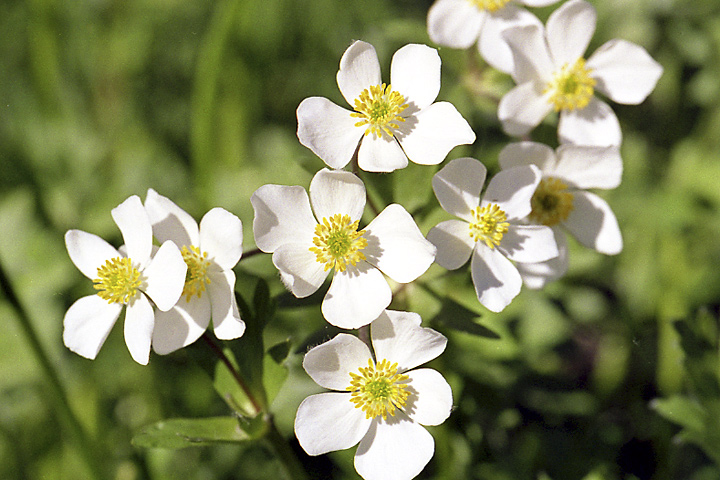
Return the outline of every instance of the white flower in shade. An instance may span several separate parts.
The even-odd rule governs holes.
[[[65,315],[63,336],[64,344],[75,353],[90,359],[95,358],[122,310],[126,306],[124,335],[127,346],[134,360],[143,365],[148,364],[155,319],[155,313],[150,299],[160,311],[167,311],[174,306],[182,292],[187,268],[178,247],[172,242],[164,242],[153,256],[152,227],[139,197],[132,196],[110,212],[122,234],[125,244],[119,251],[98,236],[79,230],[69,230],[65,236],[65,243],[71,260],[82,273],[93,281],[97,294],[81,298],[72,304]]]
[[[533,223],[549,226],[554,230],[560,252],[559,256],[544,263],[518,265],[525,284],[532,288],[539,288],[549,281],[559,278],[568,270],[567,244],[562,230],[567,230],[582,244],[599,252],[610,255],[618,254],[622,250],[623,244],[618,223],[610,207],[602,198],[585,190],[590,188],[605,189],[615,188],[620,184],[622,173],[622,160],[617,146],[602,147],[582,146],[567,144],[561,146],[555,151],[543,144],[531,142],[520,142],[507,145],[500,153],[499,160],[502,169],[512,169],[521,166],[534,165],[540,169],[542,177],[531,200],[532,210],[527,218]]]
[[[505,131],[510,135],[521,136],[526,134],[541,122],[552,109],[560,113],[558,132],[561,143],[569,143],[600,146],[621,145],[621,131],[617,117],[608,105],[594,96],[595,89],[615,102],[623,104],[639,104],[652,92],[664,69],[640,46],[623,40],[610,40],[593,53],[586,61],[583,56],[595,30],[596,10],[584,0],[570,0],[550,15],[546,27],[528,26],[508,29],[503,33],[514,55],[515,69],[512,75],[517,85],[500,100],[498,115]]]
[[[182,256],[188,268],[181,297],[173,308],[165,312],[157,312],[153,339],[153,348],[157,354],[166,354],[193,343],[204,333],[212,317],[214,333],[220,340],[230,340],[242,336],[245,330],[245,323],[241,320],[234,293],[235,275],[232,269],[242,256],[242,223],[236,216],[221,208],[215,208],[206,213],[199,226],[193,218],[169,199],[149,188],[145,204],[155,237],[161,242],[171,241],[181,248]]]
[[[351,335],[341,333],[331,340],[312,349],[305,356],[302,367],[319,386],[335,391],[310,396],[303,401],[298,409],[295,421],[295,432],[300,444],[308,454],[315,455],[350,448],[359,443],[355,456],[355,469],[366,480],[392,479],[397,480],[411,479],[420,473],[434,454],[434,439],[424,427],[441,424],[448,418],[452,407],[452,390],[439,371],[427,368],[414,368],[439,356],[446,348],[447,338],[432,329],[420,327],[421,320],[418,314],[387,310],[370,324],[373,353],[364,342]]]
[[[521,290],[522,278],[512,261],[523,263],[538,263],[556,257],[558,253],[552,230],[545,226],[523,224],[522,220],[531,212],[530,200],[540,180],[540,172],[536,166],[524,166],[502,171],[492,178],[481,200],[480,195],[486,176],[486,169],[482,163],[472,158],[460,158],[450,162],[433,177],[432,186],[442,208],[460,219],[441,222],[430,230],[427,237],[437,248],[436,262],[442,267],[452,270],[460,268],[472,255],[471,266],[472,279],[480,303],[490,310],[496,312],[503,310]]]
[[[283,283],[296,297],[303,298],[315,292],[323,283],[330,269],[335,269],[332,282],[322,304],[322,313],[329,323],[342,328],[358,328],[371,322],[390,304],[392,293],[383,273],[399,283],[411,282],[426,271],[434,259],[435,247],[424,238],[411,216],[401,205],[391,204],[362,230],[358,230],[366,199],[365,187],[359,178],[348,172],[323,169],[313,177],[308,194],[300,186],[263,185],[252,195],[251,200],[255,213],[253,226],[256,244],[260,250],[272,254],[273,262],[280,272]]]
[[[406,167],[409,159],[418,164],[437,164],[443,161],[448,152],[457,145],[473,143],[476,135],[454,106],[446,102],[433,103],[440,90],[440,58],[436,50],[424,45],[410,44],[403,47],[394,54],[391,67],[391,84],[382,83],[379,61],[373,45],[357,40],[344,53],[337,76],[337,83],[342,94],[354,111],[347,110],[322,97],[313,97],[303,100],[297,109],[298,127],[297,135],[301,143],[310,149],[332,168],[338,169],[346,166],[358,149],[358,166],[365,171],[387,172]]]
[[[519,6],[541,7],[555,3],[559,0],[437,0],[428,12],[428,33],[432,41],[442,46],[465,49],[477,42],[479,52],[488,64],[505,73],[512,73],[514,65],[513,55],[501,33],[508,28],[531,25],[542,25],[537,17]]]

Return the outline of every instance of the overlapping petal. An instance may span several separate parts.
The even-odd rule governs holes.
[[[539,82],[544,86],[551,78],[556,67],[549,52],[542,25],[533,24],[521,27],[507,29],[502,34],[512,51],[514,64],[514,69],[511,75],[518,85],[529,82]]]
[[[603,146],[620,145],[622,141],[622,135],[618,119],[612,109],[604,102],[596,98],[592,98],[587,106],[581,110],[565,111],[561,112],[558,128],[558,133],[561,143],[569,143],[588,146]]]
[[[178,246],[189,245],[198,245],[200,240],[198,223],[186,212],[169,199],[159,194],[151,188],[147,192],[145,203],[145,208],[152,226],[152,231],[157,240],[162,243],[168,240],[173,240]]]
[[[177,246],[171,241],[165,241],[160,247],[143,273],[146,279],[147,286],[145,292],[161,311],[166,311],[173,307],[181,295],[184,286],[187,267]]]
[[[500,171],[490,180],[480,205],[484,206],[490,203],[495,203],[505,212],[509,220],[525,218],[532,210],[530,201],[541,178],[540,170],[535,165],[528,165]]]
[[[502,169],[508,169],[519,166],[534,165],[544,172],[554,171],[557,160],[555,152],[552,148],[544,144],[528,141],[514,142],[507,145],[499,152],[499,163]]]
[[[356,126],[358,119],[351,117],[350,111],[335,104],[323,97],[310,97],[301,102],[297,110],[298,127],[297,134],[300,143],[310,149],[329,166],[337,169],[342,168],[349,163],[365,130]]]
[[[480,195],[485,181],[487,170],[483,164],[474,158],[465,157],[451,160],[451,161],[432,177],[432,184],[433,190],[442,208],[450,214],[471,222],[473,218],[470,212],[480,204]]]
[[[478,38],[485,21],[487,13],[478,9],[466,0],[438,0],[429,8],[427,21],[429,38],[437,44],[453,48],[465,49],[473,45]]]
[[[620,184],[623,170],[619,147],[615,146],[602,147],[580,146],[566,144],[560,146],[557,151],[558,160],[555,168],[545,170],[545,175],[552,176],[563,179],[571,186],[581,189],[595,188],[606,189],[615,188]]]
[[[261,251],[268,253],[274,252],[280,245],[290,242],[304,242],[311,243],[316,223],[310,205],[309,198],[305,190],[299,186],[265,185],[257,189],[250,198],[254,211],[253,230],[256,244]]]
[[[414,280],[425,272],[433,262],[435,255],[435,247],[425,239],[415,223],[411,215],[399,204],[391,204],[382,211],[365,229],[365,237],[369,243],[363,252],[369,263],[375,266],[398,283],[407,283]]]
[[[282,277],[286,287],[298,298],[303,298],[308,296],[315,292],[322,284],[327,276],[327,272],[324,268],[325,264],[318,262],[314,253],[308,249],[312,246],[312,242],[304,243],[297,243],[293,242],[280,245],[273,254],[272,258],[274,265],[286,275]]]
[[[437,357],[444,351],[448,340],[441,334],[433,329],[421,327],[421,317],[415,313],[390,310],[386,310],[372,323],[371,336],[373,348],[378,361],[385,359],[394,363],[398,362],[398,371],[403,372],[423,364]]]
[[[333,339],[311,349],[305,356],[303,362],[303,367],[310,377],[319,385],[327,389],[345,392],[351,381],[350,373],[358,373],[359,369],[368,366],[368,360],[372,359],[369,347],[355,336],[341,333],[336,335]]]
[[[355,266],[350,266],[343,272],[335,272],[329,289],[323,301],[321,308],[323,315],[328,322],[341,328],[355,329],[368,324],[377,318],[390,303],[392,296],[391,290],[381,272],[366,262],[360,262]]]
[[[137,195],[133,195],[112,210],[111,214],[122,234],[128,257],[136,264],[140,265],[140,271],[145,267],[150,259],[152,251],[152,227],[146,211],[140,199]]]
[[[428,232],[427,239],[436,246],[437,250],[435,260],[436,263],[445,269],[452,270],[459,268],[469,260],[476,242],[470,234],[469,223],[459,220],[449,220],[440,223],[434,227]]]
[[[559,228],[555,227],[552,229],[555,236],[555,240],[558,246],[559,256],[546,261],[538,263],[518,263],[516,266],[522,278],[524,285],[532,289],[538,289],[543,288],[546,284],[563,276],[567,272],[569,264],[569,253],[565,234],[561,232]]]
[[[347,449],[355,445],[363,438],[370,427],[372,420],[365,418],[365,414],[351,402],[349,393],[328,392],[307,397],[300,405],[296,415],[294,427],[296,436],[303,449],[310,455],[320,455],[332,451]]]
[[[223,270],[229,270],[237,264],[241,257],[243,236],[242,223],[238,217],[222,208],[213,208],[204,215],[200,223],[200,240],[199,245],[202,251],[207,252],[210,259]]]
[[[241,320],[239,310],[236,302],[234,289],[236,278],[234,272],[229,269],[223,271],[210,273],[209,276],[210,283],[207,288],[207,293],[210,299],[212,308],[212,314],[213,330],[217,338],[223,340],[230,340],[241,337],[244,334],[246,326],[243,320]]]
[[[126,308],[124,327],[124,334],[125,342],[132,357],[136,362],[142,365],[148,365],[150,351],[155,319],[154,312],[152,306],[146,297],[142,295],[138,295],[134,301],[129,303]]]
[[[474,132],[466,121],[453,105],[447,102],[439,102],[431,105],[418,112],[413,118],[414,122],[408,122],[400,126],[399,142],[408,158],[415,163],[425,165],[432,165],[441,163],[450,151],[457,145],[474,143],[476,137]]]
[[[577,59],[582,57],[588,46],[595,31],[597,14],[593,6],[583,0],[569,0],[550,15],[546,24],[547,43],[556,68],[560,67],[566,64],[573,64]]]
[[[407,383],[411,394],[403,411],[413,420],[422,425],[432,426],[442,424],[451,414],[453,400],[451,387],[440,373],[433,369],[423,368],[407,372],[409,379]]]
[[[165,355],[191,344],[197,340],[204,332],[209,324],[211,316],[211,307],[208,295],[204,295],[200,298],[194,297],[189,303],[183,296],[174,307],[165,312],[160,311],[155,313],[155,322],[152,337],[152,347],[157,354]]]
[[[526,134],[542,122],[542,121],[553,109],[552,105],[543,93],[544,86],[535,82],[526,82],[515,87],[502,97],[498,107],[498,117],[505,132],[513,136],[521,136]]]
[[[418,475],[431,459],[434,452],[434,440],[428,431],[421,425],[411,420],[402,412],[396,412],[395,417],[389,417],[387,422],[383,421],[373,421],[367,433],[360,442],[355,457],[355,467],[358,473],[366,480],[382,480],[390,478],[397,480],[408,480]]]
[[[574,193],[573,210],[564,224],[580,243],[601,253],[612,255],[618,254],[622,250],[623,244],[621,233],[616,218],[608,204],[598,196],[589,192],[579,191]]]
[[[96,295],[90,295],[79,299],[73,303],[66,313],[63,322],[63,342],[68,349],[88,359],[95,359],[101,347],[105,341],[122,310],[122,304],[110,303]]]
[[[497,249],[491,249],[483,244],[478,243],[473,253],[471,261],[471,273],[474,286],[480,303],[493,312],[500,312],[519,294],[522,284],[522,280],[515,266]]]
[[[478,46],[480,53],[488,64],[505,73],[511,74],[515,69],[515,64],[512,52],[503,36],[503,32],[509,29],[532,25],[543,26],[536,16],[524,9],[516,7],[509,3],[505,7],[489,14],[480,32]]]
[[[553,233],[551,228],[545,226],[533,225],[511,224],[510,228],[503,236],[501,243],[498,247],[504,253],[507,258],[516,262],[532,263],[543,262],[558,256],[558,250]]]

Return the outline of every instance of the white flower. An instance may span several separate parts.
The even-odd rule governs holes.
[[[251,200],[255,213],[253,226],[256,244],[260,250],[270,253],[285,285],[296,297],[303,298],[315,292],[323,283],[330,268],[335,270],[331,284],[322,304],[322,313],[329,323],[342,328],[358,328],[371,322],[390,304],[392,293],[382,273],[400,283],[411,282],[426,271],[434,260],[435,248],[422,235],[411,216],[402,206],[396,204],[388,205],[365,229],[357,231],[365,204],[365,187],[359,178],[348,172],[323,169],[314,176],[309,189],[310,197],[301,186],[263,185],[252,195]]]
[[[601,253],[612,255],[618,254],[622,249],[623,243],[618,223],[608,204],[598,196],[584,190],[589,188],[606,189],[616,188],[620,183],[623,169],[618,146],[592,147],[567,144],[561,146],[555,151],[543,144],[530,142],[508,144],[500,153],[499,162],[502,169],[512,169],[520,166],[533,165],[540,169],[542,178],[531,200],[532,210],[528,217],[531,222],[551,227],[555,232],[560,252],[559,257],[540,264],[526,264],[519,266],[525,284],[533,288],[539,288],[549,281],[559,278],[566,272],[568,265],[567,246],[561,226],[572,234],[580,243]]]
[[[366,344],[353,335],[339,334],[331,340],[312,349],[305,356],[303,367],[317,384],[333,391],[310,396],[300,404],[295,421],[295,432],[301,446],[309,455],[320,455],[331,451],[347,449],[359,443],[355,456],[355,468],[365,480],[411,479],[421,472],[434,453],[434,440],[423,426],[439,425],[448,418],[452,407],[452,390],[439,372],[429,368],[413,369],[437,357],[446,348],[447,338],[432,329],[420,327],[421,320],[418,314],[387,310],[371,323],[371,334],[374,357]]]
[[[181,295],[187,268],[179,250],[173,242],[164,242],[153,256],[152,229],[148,216],[139,198],[134,195],[112,210],[112,216],[123,236],[126,245],[119,251],[98,236],[79,230],[69,230],[64,237],[70,259],[82,273],[93,281],[97,294],[84,297],[74,302],[65,315],[63,336],[64,344],[71,350],[86,358],[94,359],[122,310],[126,306],[124,333],[126,344],[134,360],[143,365],[148,363],[155,318],[155,313],[150,299],[160,311],[166,311],[173,307]]]
[[[181,297],[172,309],[157,314],[152,344],[156,354],[167,354],[192,343],[200,337],[207,328],[212,316],[214,332],[217,338],[228,341],[242,336],[245,330],[245,324],[240,317],[234,294],[235,275],[232,269],[242,256],[242,223],[236,216],[221,208],[215,208],[206,213],[199,225],[193,218],[169,199],[149,188],[145,204],[155,237],[161,242],[171,241],[181,248],[182,256],[188,268]]]
[[[600,146],[621,145],[621,132],[617,117],[608,105],[594,96],[595,89],[615,102],[623,104],[639,104],[651,93],[664,70],[642,47],[623,40],[610,40],[599,48],[585,61],[583,55],[595,30],[596,12],[590,4],[582,0],[570,0],[550,15],[546,27],[530,26],[508,29],[503,33],[515,57],[515,69],[512,75],[517,85],[500,100],[498,115],[508,135],[523,136],[540,123],[547,114],[553,110],[560,112],[558,131],[561,143],[569,143]]]
[[[358,148],[358,165],[365,171],[387,172],[406,167],[409,159],[418,164],[437,164],[443,161],[448,152],[457,145],[473,143],[476,135],[452,104],[445,102],[433,103],[440,90],[440,58],[436,50],[424,45],[411,44],[403,47],[394,54],[391,67],[391,85],[382,83],[379,61],[373,45],[357,40],[346,51],[341,60],[337,80],[340,91],[355,112],[341,107],[322,97],[313,97],[303,100],[297,109],[298,125],[297,135],[301,143],[310,149],[332,168],[339,169],[347,165]]]
[[[531,211],[530,200],[540,180],[540,173],[536,166],[523,166],[500,172],[492,178],[481,201],[480,194],[486,175],[486,169],[482,163],[472,158],[460,158],[450,162],[433,177],[432,183],[433,189],[443,209],[461,219],[441,222],[430,230],[427,237],[437,248],[436,262],[442,267],[452,270],[463,266],[472,255],[471,268],[472,278],[479,301],[491,311],[498,312],[504,309],[521,290],[522,280],[517,269],[510,260],[523,263],[543,262],[557,256],[558,252],[552,230],[547,226],[527,225],[520,223]]]
[[[554,4],[559,0],[437,0],[428,12],[428,33],[432,41],[442,46],[465,49],[477,42],[479,52],[488,64],[505,73],[512,73],[514,65],[513,55],[501,33],[508,28],[531,25],[542,25],[536,16],[514,4],[519,4],[532,7],[540,7]]]

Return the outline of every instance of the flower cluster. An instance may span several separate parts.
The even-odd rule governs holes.
[[[437,425],[449,418],[453,392],[436,370],[416,367],[441,355],[448,341],[442,334],[423,326],[417,313],[390,310],[394,285],[415,282],[433,263],[452,271],[470,262],[471,277],[479,302],[491,312],[502,312],[520,292],[523,283],[534,289],[562,276],[568,268],[568,244],[562,230],[568,230],[581,244],[611,256],[623,250],[619,226],[607,202],[587,189],[610,189],[619,185],[622,173],[620,124],[609,106],[594,95],[598,92],[619,103],[639,104],[651,93],[663,70],[641,46],[613,39],[585,60],[584,54],[595,28],[595,9],[583,0],[570,0],[552,13],[546,24],[514,2],[531,7],[552,5],[555,0],[437,0],[428,13],[429,38],[445,47],[468,48],[477,41],[480,53],[491,66],[510,74],[517,84],[498,104],[498,119],[507,134],[527,137],[503,148],[499,155],[500,170],[486,182],[489,170],[479,160],[467,157],[453,159],[435,173],[431,185],[440,207],[452,217],[430,228],[426,239],[410,213],[396,202],[377,210],[369,201],[361,172],[392,172],[413,163],[439,165],[454,147],[475,142],[475,132],[452,104],[436,101],[440,91],[440,56],[434,48],[415,44],[403,46],[393,55],[389,83],[383,83],[375,48],[357,40],[342,55],[336,82],[351,111],[320,97],[307,98],[297,107],[298,139],[328,165],[313,176],[309,186],[265,184],[252,194],[254,240],[259,251],[270,254],[284,286],[297,298],[306,298],[328,283],[320,310],[327,322],[342,329],[358,329],[358,334],[342,333],[306,352],[303,368],[318,385],[331,391],[307,397],[298,408],[294,430],[302,448],[311,456],[357,446],[354,466],[364,479],[409,479],[420,473],[433,456],[434,439],[423,426]],[[198,340],[212,321],[216,337],[226,341],[242,336],[245,329],[234,295],[235,267],[242,255],[242,222],[221,207],[210,210],[199,224],[177,205],[150,188],[144,204],[134,195],[111,212],[126,244],[117,250],[95,235],[72,229],[65,236],[70,259],[93,283],[97,293],[74,302],[64,317],[65,346],[85,357],[94,359],[125,305],[125,340],[134,360],[148,364],[150,348],[165,355]],[[557,149],[528,140],[527,135],[553,110],[559,113]]]

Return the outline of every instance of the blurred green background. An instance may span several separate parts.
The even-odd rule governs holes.
[[[95,362],[65,350],[61,338],[63,313],[75,299],[93,292],[90,284],[72,265],[63,246],[63,233],[72,227],[98,234],[117,246],[122,242],[109,211],[129,196],[154,188],[198,218],[217,205],[239,215],[245,227],[244,249],[253,250],[251,193],[265,183],[306,185],[323,163],[297,142],[295,108],[306,96],[324,96],[345,105],[334,80],[340,57],[354,39],[366,40],[376,47],[386,79],[392,53],[406,43],[429,43],[425,22],[430,0],[237,0],[181,2],[174,0],[2,0],[0,14],[0,262],[71,402],[99,457],[106,479],[251,479],[284,478],[274,454],[262,442],[173,450],[136,448],[130,443],[135,430],[166,418],[224,415],[231,413],[194,357],[199,345],[165,357],[153,355],[147,368],[133,363],[124,344],[119,321]],[[720,361],[718,357],[718,318],[720,299],[720,8],[716,0],[595,0],[600,20],[590,51],[612,38],[624,38],[644,46],[666,69],[654,93],[640,106],[613,106],[623,126],[624,178],[619,189],[600,193],[614,207],[626,244],[620,256],[606,257],[573,244],[569,275],[539,292],[526,290],[501,314],[491,314],[478,305],[466,268],[450,274],[437,267],[397,294],[392,307],[420,312],[425,322],[450,338],[448,350],[430,365],[441,370],[453,387],[456,408],[446,424],[430,429],[436,440],[436,455],[419,478],[458,479],[720,479]],[[0,299],[0,479],[80,479],[93,477],[25,327],[5,294]],[[307,394],[318,391],[299,366],[306,348],[333,335],[318,311],[321,294],[301,303],[285,293],[267,254],[239,263],[237,292],[249,302],[260,279],[266,279],[279,308],[263,333],[267,347],[290,338],[289,378],[272,405],[278,425],[313,478],[357,478],[351,463],[354,449],[316,458],[305,456],[293,438],[292,424],[297,406]],[[483,69],[475,51],[441,50],[443,83],[439,99],[452,101],[475,129],[477,142],[455,149],[448,158],[471,155],[497,172],[497,153],[508,141],[496,119],[494,98],[512,87],[509,77]],[[437,167],[412,166],[389,175],[363,174],[371,195],[379,205],[403,203],[426,234],[441,215],[429,184]],[[557,144],[552,118],[533,133],[535,140]],[[543,20],[555,7],[534,10]]]

